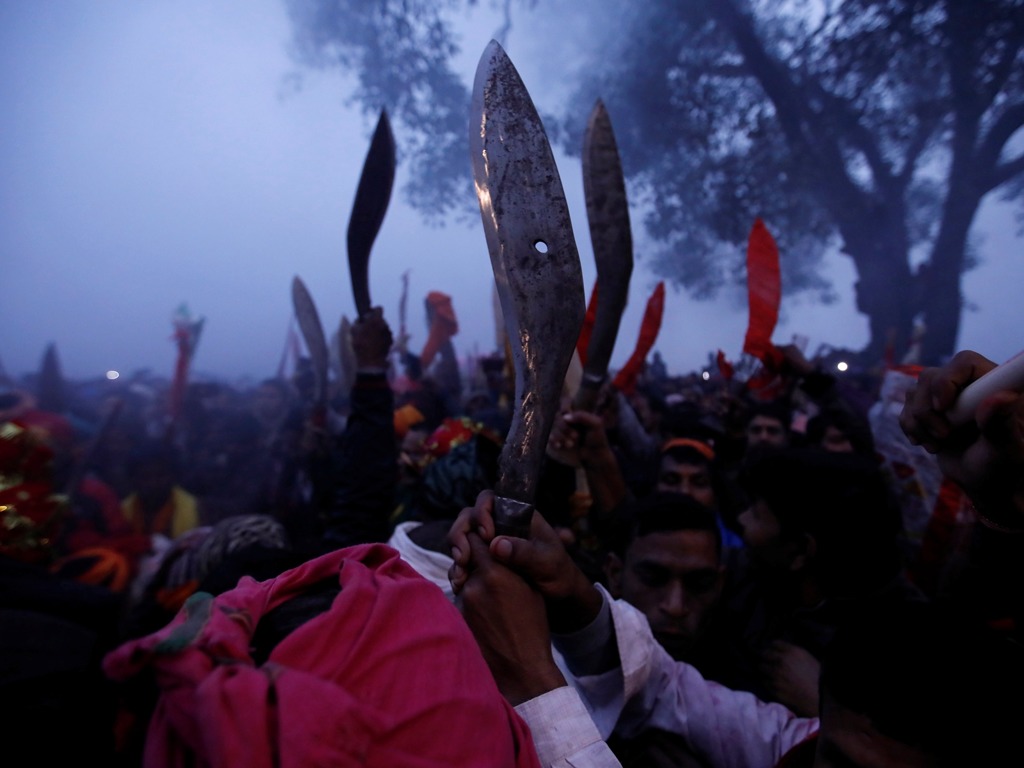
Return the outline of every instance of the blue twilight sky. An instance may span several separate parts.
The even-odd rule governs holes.
[[[145,368],[170,376],[174,364],[170,317],[182,302],[207,321],[194,363],[198,376],[262,378],[277,370],[291,316],[290,283],[295,274],[307,283],[328,329],[354,313],[345,258],[345,227],[374,121],[345,106],[349,88],[342,74],[298,71],[288,52],[290,30],[282,0],[149,0],[49,0],[0,3],[0,287],[0,362],[14,376],[38,369],[46,344],[55,343],[66,375],[77,378]],[[421,300],[432,289],[451,294],[462,328],[454,343],[461,354],[488,353],[495,349],[490,266],[480,225],[428,228],[403,204],[401,163],[394,196],[371,260],[371,294],[396,328],[401,272],[410,270],[409,323],[414,349],[426,339]],[[1017,311],[1024,268],[1012,220],[1005,212],[989,205],[978,219],[983,265],[965,280],[965,297],[979,308],[963,321],[960,344],[1002,361],[1024,347]],[[669,289],[659,349],[673,373],[699,368],[715,348],[738,357],[746,321],[745,296],[737,294],[704,304]],[[853,272],[847,260],[835,255],[828,263],[842,300],[826,308],[788,299],[774,339],[782,344],[801,332],[813,351],[820,343],[859,347],[867,338],[866,321],[851,308]],[[506,46],[541,112],[554,111],[559,97],[555,35],[564,32],[538,11],[519,14]],[[637,267],[612,366],[622,365],[633,348],[645,301],[657,280],[645,269],[642,238],[637,237]],[[502,22],[484,3],[460,17],[463,77],[470,85],[479,55]],[[569,200],[588,290],[593,280],[578,159],[557,156]]]

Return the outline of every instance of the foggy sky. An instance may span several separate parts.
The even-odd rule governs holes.
[[[350,86],[340,74],[299,71],[288,55],[290,31],[281,0],[254,0],[244,3],[157,0],[143,3],[64,1],[0,3],[0,170],[0,361],[13,376],[38,369],[46,344],[55,342],[66,376],[95,377],[110,369],[171,375],[175,355],[170,317],[181,303],[207,320],[193,365],[198,376],[263,378],[277,369],[291,317],[290,283],[294,274],[304,278],[329,333],[354,310],[346,263],[345,230],[374,120],[345,105]],[[396,188],[370,263],[371,296],[397,331],[401,272],[410,270],[409,322],[414,350],[427,339],[422,300],[432,289],[451,294],[461,329],[454,342],[459,354],[486,354],[495,349],[491,296],[492,274],[480,222],[430,229],[402,203],[401,129]],[[964,280],[965,297],[980,310],[964,316],[959,345],[1002,361],[1024,347],[1017,309],[1024,266],[1010,216],[989,203],[975,226],[985,232],[980,253],[983,265]],[[716,348],[738,358],[746,324],[745,295],[739,293],[702,304],[669,288],[659,349],[673,374],[700,368]],[[796,332],[808,337],[811,352],[821,343],[858,348],[867,341],[867,322],[852,309],[852,266],[837,254],[826,262],[842,299],[824,308],[783,296],[783,317],[773,340],[786,344]],[[539,9],[519,15],[506,46],[541,112],[555,112],[557,49],[550,45],[559,26]],[[612,366],[621,365],[632,351],[646,299],[657,281],[645,267],[640,213],[633,211],[637,264]],[[578,160],[555,154],[569,201],[588,292],[594,280]],[[477,60],[501,20],[479,6],[462,19],[463,78],[470,85]]]

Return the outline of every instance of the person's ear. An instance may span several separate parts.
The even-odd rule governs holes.
[[[609,593],[616,599],[620,598],[622,593],[622,580],[624,564],[617,554],[612,553],[607,554],[603,568],[607,581]]]

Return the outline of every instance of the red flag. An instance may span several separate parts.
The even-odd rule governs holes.
[[[430,329],[428,339],[421,352],[420,358],[421,366],[424,371],[428,368],[442,345],[458,332],[458,324],[452,305],[450,296],[433,290],[427,296],[426,301],[428,316],[430,320]]]
[[[625,393],[630,394],[635,390],[637,380],[644,364],[647,356],[653,346],[661,327],[664,305],[664,282],[659,282],[649,299],[647,303],[636,346],[633,353],[625,365],[618,372],[613,381],[613,386]]]
[[[585,365],[591,335],[596,318],[596,312],[598,297],[598,283],[595,281],[589,301],[584,320],[582,324],[577,343],[577,350],[581,365]]]
[[[777,368],[780,356],[771,340],[778,318],[778,313],[781,296],[781,283],[778,247],[760,217],[755,222],[749,236],[747,258],[747,274],[749,313],[748,325],[743,346],[743,351],[757,358],[770,367]]]

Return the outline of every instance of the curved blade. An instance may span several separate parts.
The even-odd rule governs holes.
[[[368,264],[372,245],[378,233],[389,203],[395,172],[395,143],[386,110],[382,110],[363,167],[350,218],[347,234],[349,268],[357,312],[361,318],[371,307],[368,279]]]
[[[485,233],[516,374],[516,400],[512,423],[499,460],[499,477],[494,490],[499,496],[531,504],[548,437],[558,407],[563,381],[584,316],[582,275],[567,204],[546,134],[531,99],[511,61],[497,42],[492,41],[485,50],[477,69],[473,93],[470,141],[474,177]]]
[[[292,298],[294,310],[309,354],[315,377],[315,387],[314,400],[318,404],[325,402],[327,391],[328,361],[328,350],[325,336],[315,304],[305,284],[299,277],[294,276],[292,286]]]
[[[622,168],[610,119],[602,101],[598,100],[589,118],[583,146],[583,181],[590,234],[595,257],[599,292],[594,323],[587,348],[582,384],[573,404],[588,411],[594,407],[598,390],[607,375],[607,370],[618,332],[622,314],[627,302],[633,263],[633,252],[628,205]]]

